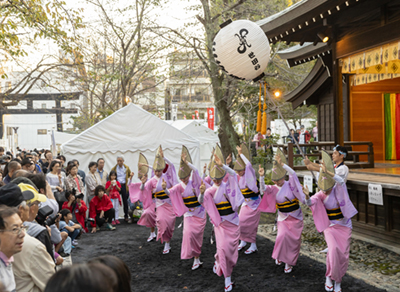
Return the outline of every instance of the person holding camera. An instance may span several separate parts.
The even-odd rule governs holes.
[[[47,251],[45,246],[39,241],[26,233],[24,239],[24,241],[21,252],[14,254],[13,272],[14,274],[16,286],[16,291],[21,292],[40,291],[44,291],[46,284],[49,279],[55,272],[55,265],[54,261]],[[18,214],[23,222],[24,221],[28,220],[30,211],[27,205],[27,202],[31,202],[35,195],[33,191],[21,191],[20,187],[14,183],[10,183],[0,189],[0,204],[18,208]]]
[[[104,186],[100,185],[95,188],[93,199],[90,201],[89,210],[89,217],[95,220],[91,221],[92,229],[91,233],[96,233],[102,225],[106,224],[107,230],[115,230],[116,228],[110,224],[115,216],[115,211],[113,207],[112,203],[109,197],[105,194],[105,190]]]
[[[76,239],[79,235],[81,232],[81,225],[77,224],[72,221],[72,215],[71,211],[67,209],[60,210],[61,218],[59,225],[59,228],[61,232],[67,232],[72,241],[72,243],[75,247],[78,243]]]
[[[118,220],[119,216],[119,208],[122,204],[121,196],[120,194],[121,186],[120,182],[117,181],[117,175],[116,171],[111,171],[109,175],[110,180],[106,183],[105,187],[108,194],[112,202],[113,206],[115,210],[115,217],[112,222],[112,225],[119,224],[120,224],[120,221]]]
[[[67,201],[63,203],[62,209],[68,209],[75,217],[76,222],[78,222],[86,233],[88,232],[88,228],[87,228],[85,223],[87,207],[83,199],[84,195],[80,192],[77,196],[76,193],[76,189],[72,189],[72,191],[67,191],[65,195]]]

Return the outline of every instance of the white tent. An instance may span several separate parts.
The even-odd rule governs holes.
[[[219,143],[219,139],[217,133],[205,126],[203,121],[199,120],[179,120],[175,121],[166,121],[176,128],[190,135],[195,139],[199,140],[200,144],[200,155],[201,167],[206,163],[208,164],[213,147],[215,147],[216,143]],[[202,171],[199,169],[200,173]]]
[[[141,152],[146,156],[151,166],[154,160],[156,149],[161,144],[163,148],[165,156],[173,162],[178,172],[182,144],[187,147],[192,157],[195,166],[200,168],[200,145],[198,140],[179,130],[164,121],[131,103],[75,137],[61,146],[62,152],[66,157],[68,161],[72,159],[77,159],[80,163],[80,168],[87,172],[89,161],[95,161],[101,157],[105,159],[105,168],[108,172],[116,163],[116,159],[118,155],[124,155],[125,163],[137,174],[138,155]]]

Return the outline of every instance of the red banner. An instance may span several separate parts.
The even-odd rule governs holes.
[[[208,126],[211,130],[214,130],[214,117],[215,119],[214,112],[214,108],[207,108],[207,112]]]
[[[197,120],[199,120],[199,111],[197,110],[195,110],[195,115]]]
[[[195,119],[195,115],[193,113],[192,115],[192,119],[194,120]]]

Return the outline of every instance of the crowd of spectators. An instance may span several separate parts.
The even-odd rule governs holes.
[[[122,156],[117,157],[117,162],[109,174],[105,169],[105,160],[101,158],[88,164],[86,174],[79,166],[79,162],[75,159],[68,161],[61,155],[55,157],[50,150],[20,151],[14,155],[0,147],[0,291],[34,292],[41,291],[82,291],[82,283],[90,281],[99,286],[94,291],[130,291],[130,274],[126,265],[120,260],[114,257],[103,257],[95,259],[86,264],[72,265],[71,255],[78,244],[79,238],[87,233],[94,233],[102,230],[115,230],[120,221],[118,209],[123,206],[125,222],[131,223],[133,206],[129,201],[128,187],[133,174],[125,163]]]

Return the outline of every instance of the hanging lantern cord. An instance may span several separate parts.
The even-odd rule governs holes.
[[[295,143],[300,152],[301,156],[302,154],[303,159],[305,159],[305,155],[298,143],[296,139],[294,137],[292,133],[291,133],[289,128],[284,117],[281,112],[280,109],[275,103],[273,99],[268,92],[265,91],[268,96],[269,99],[272,103],[276,110],[280,116],[286,127],[288,131],[292,137],[292,139]],[[315,181],[317,181],[316,178],[316,177],[313,171],[311,171],[311,173]]]

